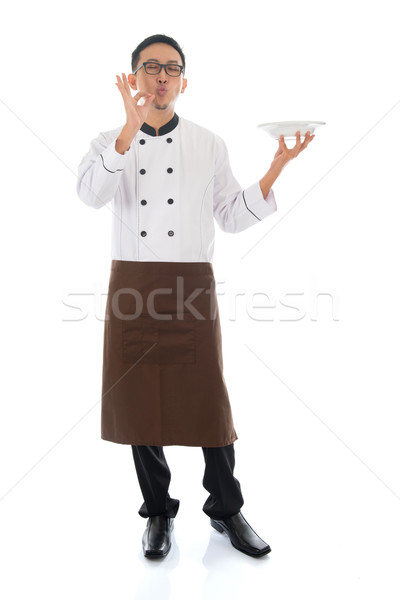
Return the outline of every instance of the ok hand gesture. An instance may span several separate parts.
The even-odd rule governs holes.
[[[135,132],[140,129],[146,119],[151,103],[155,96],[156,95],[140,91],[132,98],[130,87],[125,73],[122,73],[122,80],[117,74],[117,83],[115,83],[119,90],[122,96],[125,108],[127,120],[127,126]],[[138,105],[138,101],[143,97],[147,97],[143,105]]]

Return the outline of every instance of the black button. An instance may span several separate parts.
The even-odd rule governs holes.
[[[148,204],[147,203],[147,202],[144,198],[142,201],[141,199],[141,204],[144,205]]]
[[[171,198],[169,198],[168,201],[169,204],[171,204],[175,201]]]
[[[139,143],[142,145],[143,145],[147,142],[143,139],[142,140],[141,138]]]
[[[169,232],[168,230],[168,235],[171,236],[175,235],[174,234],[174,231],[170,230]]]
[[[172,138],[167,138],[166,142],[167,140],[167,143],[171,143],[173,141]]]
[[[146,170],[145,169],[141,169],[140,172],[140,174],[145,174],[146,172]]]
[[[172,173],[173,171],[173,170],[171,167],[167,169],[168,174],[169,173]]]
[[[141,236],[144,237],[148,234],[147,233],[146,231],[141,231]]]

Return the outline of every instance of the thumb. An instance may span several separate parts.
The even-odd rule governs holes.
[[[145,101],[144,106],[146,106],[151,103],[151,102],[155,97],[155,95],[153,94],[148,94]]]

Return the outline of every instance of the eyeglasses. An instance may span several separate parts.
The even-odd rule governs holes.
[[[136,74],[138,70],[142,67],[144,67],[146,73],[151,75],[155,75],[161,72],[162,67],[164,67],[166,73],[172,77],[176,77],[180,76],[184,68],[182,65],[170,64],[163,64],[156,62],[146,61],[141,64],[132,74]]]

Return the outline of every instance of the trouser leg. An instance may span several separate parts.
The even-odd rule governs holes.
[[[209,516],[213,518],[224,518],[230,516],[239,512],[244,503],[240,484],[237,478],[233,474],[235,463],[235,455],[233,443],[223,447],[202,447],[205,461],[205,469],[203,481],[203,486],[210,494],[203,506],[203,511]]]
[[[139,483],[143,495],[144,501],[138,512],[143,518],[164,514],[169,517],[175,517],[178,511],[180,501],[170,497],[168,490],[171,478],[171,473],[164,454],[162,446],[131,445],[135,465]]]

